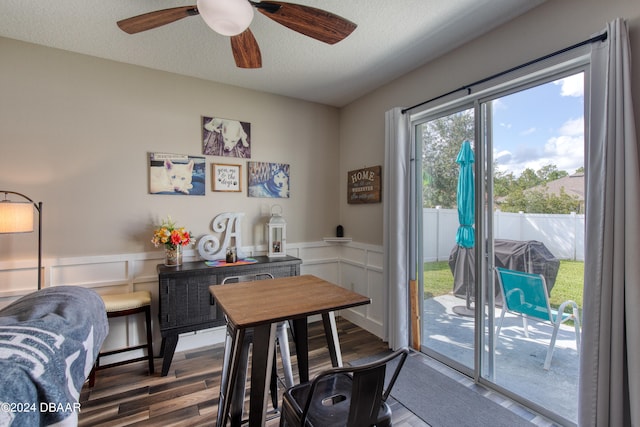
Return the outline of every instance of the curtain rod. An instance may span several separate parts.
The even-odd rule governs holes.
[[[490,76],[453,90],[446,93],[401,110],[402,114],[415,108],[429,103],[445,97],[460,91],[467,90],[470,95],[471,91],[471,87],[505,75],[518,70],[550,58],[594,42],[603,41],[607,40],[607,31],[599,35],[562,49],[538,58]]]

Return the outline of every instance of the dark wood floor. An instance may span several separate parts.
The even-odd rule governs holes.
[[[156,359],[156,374],[148,377],[145,362],[120,366],[97,372],[95,386],[90,390],[86,384],[81,393],[81,412],[79,416],[79,426],[206,426],[215,425],[218,404],[223,344],[175,354],[169,374],[164,378],[159,375],[161,359]],[[343,319],[338,318],[338,327],[344,363],[383,352],[388,349],[387,345],[375,336]],[[310,376],[331,366],[321,323],[311,324],[309,331],[309,348]],[[391,398],[389,402],[393,411],[393,425],[397,427],[420,427],[428,425]],[[277,413],[270,411],[271,418],[267,427],[278,426]],[[298,370],[292,358],[294,373]]]

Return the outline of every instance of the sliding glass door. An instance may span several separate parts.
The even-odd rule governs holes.
[[[463,247],[455,241],[460,225],[458,207],[458,187],[459,167],[456,161],[463,147],[463,142],[467,141],[472,154],[475,140],[475,114],[473,106],[455,111],[446,111],[441,115],[415,125],[415,137],[420,149],[418,156],[421,166],[420,182],[418,186],[422,191],[418,198],[421,202],[418,217],[422,219],[422,240],[422,262],[418,263],[422,268],[423,309],[424,316],[422,342],[426,353],[436,353],[464,371],[471,372],[474,366],[475,319],[472,288],[466,285],[473,281],[472,267],[468,262],[473,255],[473,244],[468,244]],[[474,203],[470,200],[471,215],[475,212]],[[472,173],[475,165],[467,164]],[[473,197],[469,192],[461,197]],[[452,316],[453,311],[459,315]],[[474,227],[473,220],[469,225]]]
[[[574,320],[562,325],[556,336],[550,364],[545,363],[551,343],[554,339],[553,325],[507,312],[502,291],[496,276],[496,267],[542,275],[552,309],[557,309],[566,299],[582,305],[584,238],[584,74],[580,68],[574,69],[500,88],[462,104],[416,116],[413,125],[418,175],[417,213],[420,221],[419,276],[422,293],[422,350],[465,374],[502,392],[553,419],[569,424],[577,421],[577,386],[579,359]]]

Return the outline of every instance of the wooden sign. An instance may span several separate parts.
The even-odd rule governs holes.
[[[362,169],[360,169],[348,172],[348,181],[347,185],[348,193],[347,195],[349,204],[377,203],[381,202],[381,190],[382,186],[381,177],[381,165]]]

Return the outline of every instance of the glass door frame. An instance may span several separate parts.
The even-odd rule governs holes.
[[[470,368],[426,347],[423,338],[424,331],[421,327],[421,351],[470,377],[476,382],[505,395],[556,421],[565,422],[569,421],[531,401],[500,386],[493,381],[494,372],[495,334],[486,332],[495,330],[494,301],[494,292],[485,295],[485,288],[494,289],[493,206],[493,144],[490,124],[492,101],[501,97],[562,78],[572,74],[584,73],[585,87],[589,87],[589,54],[584,52],[571,52],[570,57],[557,58],[554,64],[539,64],[514,76],[501,82],[495,82],[492,86],[480,89],[473,97],[470,93],[460,99],[443,101],[441,105],[410,114],[410,126],[416,164],[416,194],[422,186],[418,182],[419,172],[422,168],[421,151],[422,144],[417,141],[416,130],[420,124],[473,107],[475,123],[475,141],[474,152],[477,160],[474,165],[476,198],[475,214],[476,242],[474,249],[476,258],[475,271],[477,282],[475,289],[476,307],[484,307],[486,302],[490,307],[489,312],[485,317],[484,310],[475,309],[474,351],[474,366]],[[422,244],[418,244],[416,248],[417,268],[420,298],[420,314],[424,314],[424,268]],[[415,199],[416,227],[420,242],[424,232],[422,209],[422,191]],[[589,95],[586,90],[584,95],[585,109],[585,126],[588,120],[588,111]],[[485,347],[491,351],[482,351]],[[589,136],[585,134],[585,142]]]
[[[423,211],[423,199],[422,184],[418,185],[418,178],[423,167],[422,160],[422,144],[416,136],[418,127],[426,123],[467,110],[474,110],[474,139],[478,141],[478,116],[476,106],[476,102],[468,100],[464,102],[458,102],[430,110],[425,114],[414,117],[412,116],[410,121],[412,145],[414,152],[416,176],[416,194],[414,208],[418,236],[424,236]],[[477,381],[478,363],[478,347],[479,339],[477,324],[478,312],[474,316],[476,326],[473,336],[473,366],[468,366],[445,355],[437,352],[424,345],[423,335],[424,331],[421,326],[421,352],[452,367]],[[417,279],[418,283],[421,319],[421,324],[424,311],[424,257],[423,246],[420,242],[416,245],[417,271]],[[474,245],[474,250],[477,260],[477,245]],[[476,202],[475,211],[477,225],[477,206]],[[474,165],[474,174],[477,174],[476,165]],[[476,195],[478,184],[476,179]],[[416,240],[421,242],[422,238]],[[477,302],[477,295],[475,296]]]

